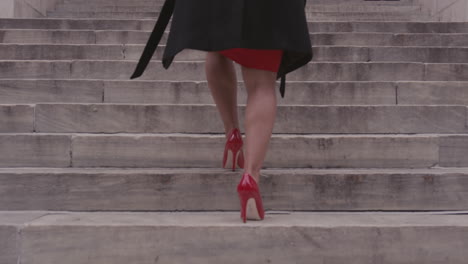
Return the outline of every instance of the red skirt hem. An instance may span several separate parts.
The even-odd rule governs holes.
[[[278,72],[281,62],[283,54],[283,50],[270,50],[252,49],[238,48],[229,49],[220,51],[221,54],[240,64],[241,65],[246,67],[275,72]]]

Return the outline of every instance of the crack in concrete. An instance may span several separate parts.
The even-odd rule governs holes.
[[[72,76],[73,68],[73,61],[72,59],[69,63],[69,78],[73,77]]]
[[[45,216],[49,215],[58,214],[62,214],[60,213],[44,213],[44,214],[34,218],[26,222],[19,226],[17,226],[16,239],[16,244],[17,260],[17,264],[21,264],[22,261],[21,258],[23,254],[22,249],[22,233],[23,229],[27,227],[33,222]]]
[[[37,108],[37,104],[34,104],[33,107],[33,120],[32,129],[33,133],[36,132],[36,123],[37,115],[36,117],[37,113],[36,108]]]
[[[101,90],[102,88],[101,93],[102,93],[101,97],[101,103],[104,103],[105,101],[105,82],[103,81],[101,81]]]
[[[73,139],[74,135],[73,133],[70,137],[70,148],[69,152],[70,160],[69,167],[73,167]]]
[[[125,60],[126,58],[126,45],[124,44],[122,44],[122,51],[121,49],[123,59]]]
[[[395,104],[397,105],[399,104],[398,99],[398,95],[399,97],[398,93],[399,87],[399,83],[397,82],[395,82]]]

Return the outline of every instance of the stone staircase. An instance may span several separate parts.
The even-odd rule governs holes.
[[[307,12],[315,57],[310,64],[289,75],[286,98],[280,98],[277,119],[260,186],[267,211],[265,221],[242,223],[239,217],[239,203],[235,189],[241,173],[220,169],[224,141],[223,128],[205,81],[203,52],[184,50],[168,71],[161,66],[162,45],[144,75],[135,81],[129,79],[149,35],[162,0],[65,0],[46,18],[0,19],[0,264],[16,264],[95,263],[103,264],[154,263],[367,263],[371,264],[392,263],[466,263],[468,242],[468,42],[468,23],[446,23],[433,21],[412,1],[308,0]],[[246,93],[238,73],[240,110],[243,117]]]
[[[364,1],[360,0],[336,1],[322,1],[309,0],[310,4],[306,9],[308,18],[312,21],[335,21],[348,20],[373,21],[377,19],[383,19],[412,20],[425,21],[431,19],[428,13],[422,11],[420,6],[412,0],[392,1]],[[158,9],[161,5],[162,1],[154,1],[146,0],[134,2],[125,1],[105,0],[89,1],[91,0],[64,0],[63,4],[59,4],[55,10],[48,13],[49,17],[61,17],[68,18],[72,17],[85,18],[119,18],[123,19],[146,18],[154,18],[158,16]]]

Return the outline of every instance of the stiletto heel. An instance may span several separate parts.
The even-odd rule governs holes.
[[[244,173],[239,184],[238,183],[237,190],[241,205],[241,217],[244,223],[245,223],[247,219],[260,220],[264,220],[264,212],[263,205],[261,197],[258,186],[256,182],[250,174]]]
[[[244,160],[242,148],[243,145],[242,138],[241,134],[238,128],[233,128],[235,129],[232,129],[228,136],[225,146],[223,158],[223,168],[226,168],[229,149],[232,153],[232,170],[235,171],[236,167],[236,162],[237,160],[237,165],[241,168],[245,167],[244,166]]]

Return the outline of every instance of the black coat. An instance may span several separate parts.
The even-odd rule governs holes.
[[[141,76],[155,51],[172,15],[173,17],[170,32],[162,60],[163,68],[168,69],[177,54],[184,49],[194,49],[206,51],[216,51],[233,48],[268,49],[280,49],[284,50],[282,61],[276,79],[282,78],[280,89],[281,94],[284,98],[285,86],[285,75],[297,69],[311,61],[313,56],[308,27],[304,7],[307,0],[166,0],[155,27],[141,56],[139,62],[131,79]]]

